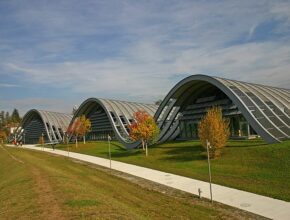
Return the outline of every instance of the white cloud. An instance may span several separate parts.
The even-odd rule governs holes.
[[[56,87],[65,87],[83,93],[90,93],[94,96],[103,95],[107,92],[125,97],[132,96],[156,97],[167,93],[173,84],[171,77],[179,73],[198,74],[208,74],[219,75],[240,80],[271,84],[278,86],[287,87],[289,77],[290,57],[290,48],[285,47],[283,43],[251,43],[213,50],[201,49],[189,49],[181,52],[171,53],[169,57],[166,50],[157,47],[151,50],[157,51],[151,55],[146,52],[147,46],[139,45],[128,50],[128,55],[125,59],[119,58],[98,62],[68,62],[45,65],[30,65],[30,68],[23,66],[14,64],[10,64],[10,68],[24,74],[27,81],[31,81],[35,83],[45,84]],[[274,79],[269,80],[269,75],[275,75]],[[164,62],[168,57],[170,62]],[[135,50],[135,54],[131,52]]]
[[[19,5],[13,17],[21,26],[30,31],[36,30],[26,38],[16,38],[24,43],[28,42],[29,46],[22,48],[17,46],[13,39],[4,41],[9,45],[3,48],[7,53],[0,53],[0,67],[6,71],[0,72],[0,76],[16,74],[27,83],[41,84],[53,88],[64,88],[88,96],[125,99],[147,102],[157,100],[166,94],[178,80],[186,74],[210,74],[240,80],[269,84],[276,86],[289,87],[290,42],[287,38],[289,30],[289,4],[273,1],[219,1],[207,2],[201,1],[153,2],[137,2],[131,1],[113,2],[77,1],[73,2],[61,1],[57,4],[40,4],[37,0],[35,4]],[[247,43],[257,31],[257,27],[275,19],[280,22],[277,28],[282,36],[281,38]]]
[[[5,83],[0,83],[0,89],[2,87],[3,88],[7,88],[20,87],[20,85]]]
[[[10,111],[16,108],[20,110],[20,114],[23,116],[28,110],[32,109],[45,110],[56,111],[60,112],[71,113],[74,104],[70,103],[70,104],[66,103],[62,100],[58,99],[36,98],[22,98],[24,99],[19,99],[9,100],[5,99],[1,100],[1,110],[8,111]]]
[[[274,5],[270,10],[270,12],[274,14],[276,18],[282,19],[286,19],[284,21],[286,22],[289,27],[290,23],[290,4],[289,0],[288,2],[283,1],[285,2],[276,2],[278,3]]]

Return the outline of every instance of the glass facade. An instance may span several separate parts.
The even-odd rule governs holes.
[[[186,120],[181,120],[179,121],[180,129],[180,138],[185,139],[194,139],[198,138],[198,122],[194,121]]]
[[[246,120],[242,115],[237,115],[233,116],[227,117],[230,121],[230,135],[232,138],[239,137],[248,137],[252,135],[256,135],[256,132],[251,127]],[[179,139],[197,139],[198,137],[198,121],[188,120],[181,120],[179,121],[180,135]]]
[[[110,135],[111,139],[113,140],[117,139],[115,137],[115,133],[112,131],[100,131],[96,132],[91,132],[87,135],[87,137],[88,135],[87,140],[106,140],[108,139],[108,135]]]

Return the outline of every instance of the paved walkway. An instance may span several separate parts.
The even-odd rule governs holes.
[[[218,202],[250,212],[272,219],[286,220],[290,220],[290,203],[283,201],[235,189],[215,184],[212,184],[213,196],[213,200]],[[198,189],[202,189],[202,197],[210,198],[209,187],[209,183],[189,178],[142,167],[112,160],[111,167],[116,170],[136,176],[158,183],[184,191],[193,194],[198,195]],[[66,156],[91,163],[106,167],[110,167],[109,160],[97,157],[76,153],[70,152],[68,156],[68,151],[56,150],[53,151],[51,148],[46,148],[36,147],[32,145],[25,145],[23,148],[31,149]]]

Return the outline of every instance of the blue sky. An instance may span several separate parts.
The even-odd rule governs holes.
[[[92,97],[109,98],[150,103],[163,98],[176,83],[188,75],[197,74],[206,74],[288,88],[290,84],[290,1],[254,1],[250,0],[236,1],[157,1],[130,1],[108,0],[104,1],[90,0],[53,0],[47,1],[39,0],[13,1],[0,1],[0,110],[10,111],[17,107],[23,115],[30,107],[70,113],[73,106],[78,105],[87,98]]]

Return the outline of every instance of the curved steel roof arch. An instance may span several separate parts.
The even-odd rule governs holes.
[[[76,112],[74,118],[83,114],[87,114],[92,109],[94,105],[99,105],[105,112],[117,139],[128,148],[133,148],[139,146],[141,142],[132,142],[129,138],[128,132],[120,117],[123,116],[128,125],[132,122],[133,113],[141,109],[146,111],[155,118],[160,129],[159,142],[175,139],[180,133],[178,120],[186,106],[203,94],[209,91],[214,91],[217,89],[223,92],[233,103],[253,128],[266,142],[270,143],[279,142],[290,138],[290,113],[289,109],[290,105],[289,98],[289,94],[290,90],[255,84],[248,83],[216,77],[204,75],[192,75],[182,80],[173,87],[163,100],[159,107],[155,105],[136,103],[105,99],[91,98],[84,101]]]
[[[25,133],[26,128],[32,121],[36,119],[40,119],[41,125],[44,129],[43,131],[45,136],[47,137],[47,141],[52,142],[62,142],[63,140],[63,135],[66,131],[68,126],[71,121],[72,117],[72,115],[68,114],[55,112],[40,110],[34,109],[30,109],[24,116],[20,125],[22,129]],[[41,127],[36,127],[37,131],[41,130]],[[22,134],[17,134],[20,135]]]
[[[90,98],[84,101],[73,116],[72,115],[33,109],[26,113],[21,124],[23,128],[31,122],[33,118],[39,118],[40,124],[33,126],[41,126],[47,137],[49,142],[62,142],[62,136],[69,126],[73,122],[75,118],[84,114],[88,115],[95,111],[100,116],[100,120],[96,119],[94,123],[100,123],[100,127],[95,132],[102,130],[104,128],[115,134],[116,138],[128,148],[133,148],[139,146],[141,142],[132,142],[129,138],[128,126],[133,122],[133,113],[139,110],[144,110],[154,117],[160,129],[160,134],[157,142],[162,142],[175,139],[180,133],[179,119],[188,106],[192,104],[199,98],[210,94],[221,93],[234,104],[239,114],[242,114],[249,124],[266,142],[270,143],[279,142],[290,138],[290,90],[250,83],[243,82],[204,75],[192,75],[182,80],[173,87],[165,97],[159,106],[152,104],[146,104],[98,98]]]
[[[178,127],[175,122],[178,118],[178,112],[184,107],[186,100],[198,93],[211,87],[215,87],[223,92],[238,108],[247,121],[262,138],[269,143],[279,142],[290,138],[289,92],[287,96],[288,89],[281,89],[265,86],[242,82],[203,75],[192,75],[182,80],[174,86],[164,99],[158,109],[154,117],[159,124],[161,130],[159,140],[159,142],[163,142],[167,140],[174,139],[178,133]],[[166,113],[163,112],[166,108]],[[172,117],[170,117],[170,112]]]
[[[156,111],[158,107],[157,105],[149,104],[144,104],[132,102],[123,101],[106,99],[98,98],[89,98],[82,103],[76,112],[72,119],[71,123],[78,117],[82,115],[87,115],[97,107],[100,107],[104,111],[112,129],[114,132],[117,139],[128,148],[136,147],[137,142],[132,142],[129,137],[129,133],[125,127],[133,122],[133,115],[136,111],[141,110],[145,111],[152,116]],[[122,121],[122,117],[125,122],[126,124]]]

